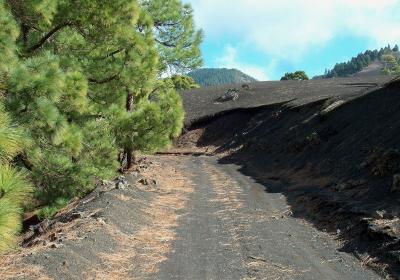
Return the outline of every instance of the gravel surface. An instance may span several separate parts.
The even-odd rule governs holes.
[[[326,233],[317,230],[304,220],[292,218],[290,208],[282,194],[266,193],[264,186],[238,172],[238,165],[219,165],[217,159],[210,157],[188,157],[178,158],[187,166],[188,175],[194,187],[194,191],[176,229],[177,235],[167,259],[161,263],[159,271],[150,277],[150,279],[302,279],[381,279],[375,273],[362,266],[358,260],[351,255],[338,251],[339,243]],[[168,157],[160,160],[169,161]]]

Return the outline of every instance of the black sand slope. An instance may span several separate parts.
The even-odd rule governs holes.
[[[186,112],[186,126],[202,119],[212,117],[227,111],[242,108],[251,108],[292,101],[293,104],[298,105],[304,104],[333,97],[340,95],[343,98],[351,98],[357,95],[370,91],[383,85],[394,78],[389,76],[374,76],[370,77],[360,77],[346,78],[328,79],[304,81],[285,81],[259,82],[248,84],[251,89],[244,89],[239,85],[233,85],[205,88],[182,92],[183,100]],[[228,90],[238,88],[240,91],[238,100],[220,103],[215,101]]]
[[[324,81],[319,84],[321,91],[308,87],[317,83],[298,84],[297,90],[303,89],[297,96],[298,104],[273,104],[254,110],[232,110],[227,114],[198,123],[190,127],[198,133],[200,127],[203,132],[197,142],[198,146],[216,145],[221,156],[219,163],[240,165],[240,172],[263,185],[267,193],[281,193],[285,195],[295,217],[304,218],[313,223],[319,230],[331,232],[343,241],[341,251],[353,253],[364,262],[383,274],[387,273],[397,280],[400,275],[400,188],[398,179],[400,175],[400,81],[396,80],[384,85],[386,78],[373,77],[357,82],[351,79]],[[216,111],[215,107],[200,106],[193,114],[188,113],[189,121]],[[299,97],[312,96],[307,102]],[[270,99],[260,97],[260,101]]]

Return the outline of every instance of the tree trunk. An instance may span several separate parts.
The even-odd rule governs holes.
[[[127,163],[126,166],[126,170],[130,170],[133,166],[135,159],[134,161],[134,157],[132,149],[130,149],[126,148],[125,151]]]
[[[125,153],[126,161],[126,170],[128,170],[132,168],[134,163],[133,149],[131,148],[125,148],[124,153]],[[132,92],[127,88],[126,91],[127,91],[126,104],[126,109],[129,113],[130,112],[133,110],[133,99],[134,97]]]
[[[134,97],[132,92],[127,89],[126,107],[126,109],[129,113],[130,112],[133,110],[133,99]]]

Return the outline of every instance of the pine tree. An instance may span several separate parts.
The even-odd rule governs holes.
[[[285,74],[281,79],[281,81],[288,80],[295,80],[299,81],[304,80],[310,80],[304,71],[297,71],[295,72],[289,73],[285,73]]]
[[[115,129],[119,145],[126,149],[142,151],[148,153],[152,153],[163,147],[168,147],[172,138],[178,136],[182,127],[184,114],[180,98],[171,83],[160,82],[158,91],[150,96],[150,100],[143,100],[137,105],[138,109],[132,112],[122,111],[117,107],[113,107],[115,122],[120,123]],[[133,131],[136,133],[126,133],[126,131]]]
[[[189,4],[183,4],[178,0],[144,0],[140,2],[141,7],[149,14],[152,19],[154,26],[153,30],[160,57],[160,66],[159,70],[161,73],[166,72],[170,74],[182,74],[197,68],[202,65],[202,60],[199,46],[202,42],[203,34],[202,30],[196,30],[193,18],[193,10]]]
[[[182,75],[173,75],[173,76],[167,79],[167,80],[171,81],[173,85],[176,90],[187,90],[197,88],[201,87],[199,85],[195,83],[194,79],[188,76]]]
[[[170,82],[156,79],[168,68],[181,69],[197,67],[201,62],[199,47],[201,32],[195,30],[190,6],[177,1],[149,1],[119,0],[114,1],[30,0],[0,0],[4,25],[12,27],[0,30],[5,38],[0,44],[0,50],[12,58],[14,62],[1,70],[3,74],[5,102],[7,109],[32,137],[32,146],[19,159],[30,172],[33,181],[40,191],[37,197],[50,204],[60,197],[70,198],[84,193],[90,189],[96,177],[109,178],[116,172],[118,154],[124,151],[129,168],[132,164],[132,153],[136,150],[151,152],[166,146],[182,126],[183,113],[182,104]]]

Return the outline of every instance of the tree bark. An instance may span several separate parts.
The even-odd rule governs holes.
[[[126,107],[126,109],[129,113],[130,112],[133,110],[133,99],[134,97],[132,92],[127,89]]]
[[[125,148],[124,152],[126,157],[127,162],[126,167],[127,170],[131,169],[133,166],[134,162],[133,149],[131,148]],[[129,113],[130,112],[133,110],[133,99],[134,97],[132,92],[127,89],[126,105],[126,109]]]
[[[130,170],[133,166],[135,159],[134,160],[133,150],[129,148],[126,148],[125,151],[127,162],[126,166],[126,170]]]

